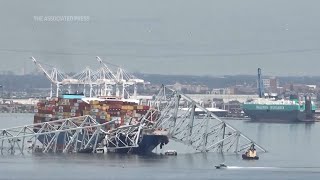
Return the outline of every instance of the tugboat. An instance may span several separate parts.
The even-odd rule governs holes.
[[[247,150],[245,154],[242,154],[242,158],[245,160],[258,160],[259,158],[256,153],[256,150],[253,143],[248,150]]]

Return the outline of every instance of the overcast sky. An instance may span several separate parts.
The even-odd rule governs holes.
[[[88,65],[96,69],[98,64],[94,56],[99,56],[109,62],[123,66],[130,71],[149,73],[172,74],[217,75],[242,74],[255,74],[258,67],[262,68],[265,75],[320,75],[320,17],[320,0],[191,0],[141,0],[113,1],[103,0],[99,1],[61,0],[30,0],[26,1],[16,0],[3,0],[0,7],[0,71],[9,70],[20,72],[24,66],[28,72],[35,69],[29,57],[33,56],[40,61],[56,66],[64,71],[79,71]],[[82,22],[77,21],[65,22],[47,22],[35,20],[35,16],[88,16],[90,20]]]

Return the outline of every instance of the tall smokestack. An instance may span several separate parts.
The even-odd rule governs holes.
[[[259,98],[262,98],[263,94],[262,84],[261,75],[261,70],[262,69],[258,68],[258,88]]]

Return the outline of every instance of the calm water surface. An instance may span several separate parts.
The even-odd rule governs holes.
[[[227,121],[248,136],[255,140],[269,151],[268,153],[261,153],[259,161],[243,161],[240,155],[211,153],[204,154],[200,153],[193,153],[183,146],[177,143],[170,142],[166,149],[177,149],[179,154],[175,157],[170,157],[157,155],[147,156],[110,154],[106,155],[89,155],[85,154],[71,155],[42,155],[20,156],[0,156],[0,179],[247,179],[320,179],[320,160],[319,149],[320,123],[308,124],[280,124],[258,123],[251,123],[243,121]],[[20,125],[32,123],[32,114],[0,114],[0,129]],[[213,166],[222,162],[224,162],[231,167],[224,170],[216,170]],[[164,150],[157,149],[158,153]]]

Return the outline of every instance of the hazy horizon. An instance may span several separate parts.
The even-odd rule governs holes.
[[[229,76],[233,77],[238,76],[246,76],[255,77],[258,75],[256,74],[233,74],[215,75],[208,75],[202,74],[204,75],[185,74],[179,74],[153,73],[135,72],[132,71],[128,73],[130,73],[136,75],[136,76],[140,74],[143,75],[148,75],[167,76],[190,76],[201,77],[220,78],[226,78]],[[262,74],[263,78],[273,77],[280,78],[305,78],[303,77],[310,78],[320,78],[320,75],[289,75],[285,76],[281,75],[265,74]],[[17,76],[30,75],[38,75],[42,76],[44,74],[35,68],[33,72],[28,72],[24,74],[21,74],[21,72],[16,73],[12,71],[0,71],[0,75],[10,75],[10,73],[14,73],[12,74]],[[63,73],[71,74],[75,74],[77,72],[67,72],[63,71]],[[140,78],[139,76],[136,78]]]
[[[0,56],[1,62],[0,71],[13,71],[19,74],[24,66],[27,73],[36,69],[28,57],[33,56],[40,61],[53,65],[65,72],[79,72],[87,66],[94,68],[100,67],[94,56],[99,56],[106,61],[122,66],[129,71],[153,74],[204,75],[217,76],[242,74],[255,75],[258,67],[262,68],[263,74],[269,76],[320,76],[320,54],[319,35],[320,25],[315,21],[320,15],[318,9],[319,1],[311,0],[307,2],[295,0],[271,0],[265,1],[243,0],[215,1],[211,0],[193,1],[174,0],[156,1],[145,0],[131,1],[78,1],[74,0],[64,1],[31,1],[7,0],[0,8],[0,21],[1,25],[0,42]],[[48,22],[38,21],[34,18],[40,16],[82,16],[89,17],[89,21],[81,22]]]

